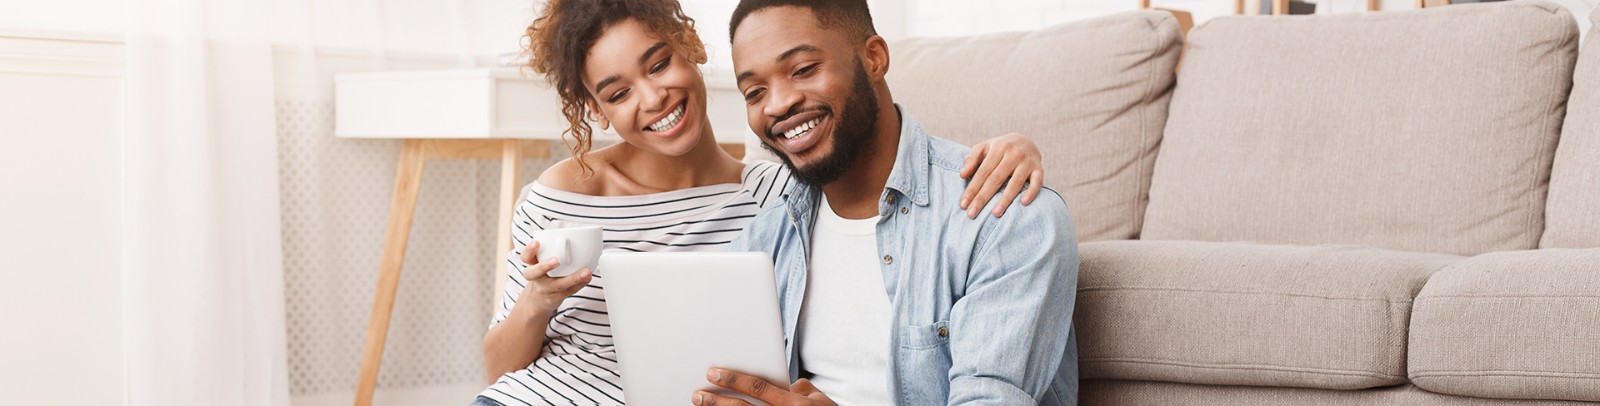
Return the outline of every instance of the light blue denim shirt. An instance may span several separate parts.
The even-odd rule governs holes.
[[[892,307],[888,372],[889,393],[897,405],[966,404],[1017,405],[1021,404],[1076,405],[1078,378],[1076,342],[1071,327],[1077,281],[1078,257],[1074,230],[1065,203],[1055,191],[1045,188],[1031,205],[1012,205],[1001,219],[986,215],[970,220],[958,204],[966,183],[958,173],[969,148],[931,136],[901,108],[901,135],[895,164],[879,202],[876,237],[884,283]],[[781,204],[773,205],[756,217],[729,250],[766,252],[773,256],[791,380],[801,377],[795,333],[807,283],[811,233],[821,192],[816,186],[800,184],[791,189]]]

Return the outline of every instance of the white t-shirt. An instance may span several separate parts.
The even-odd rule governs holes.
[[[797,341],[802,368],[809,374],[814,385],[840,405],[890,405],[887,384],[887,366],[891,309],[880,268],[875,231],[879,217],[859,220],[846,219],[837,215],[823,196],[813,232],[807,285],[797,327]]]

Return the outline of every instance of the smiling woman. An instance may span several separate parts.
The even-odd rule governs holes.
[[[545,7],[545,11],[528,26],[526,35],[531,45],[527,51],[530,57],[529,68],[545,76],[555,87],[562,100],[563,113],[571,125],[566,135],[572,137],[574,155],[585,170],[584,160],[592,146],[593,130],[585,121],[593,111],[591,91],[583,81],[587,62],[602,30],[627,19],[632,27],[659,34],[661,40],[652,44],[649,55],[629,54],[639,56],[641,64],[669,44],[691,66],[707,62],[706,48],[696,33],[694,20],[685,15],[677,3],[668,1],[638,1],[628,2],[552,0]],[[618,77],[605,77],[595,89],[613,84]]]

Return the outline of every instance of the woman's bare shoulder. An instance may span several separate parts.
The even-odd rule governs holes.
[[[576,158],[566,158],[542,172],[537,181],[544,186],[568,192],[593,195],[598,194],[599,188],[598,182],[593,182],[593,178],[598,178],[598,174],[594,170],[594,163],[592,157],[588,160],[592,170],[586,171]]]

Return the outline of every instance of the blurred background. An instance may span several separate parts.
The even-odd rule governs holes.
[[[520,50],[520,37],[539,2],[530,0],[0,0],[0,181],[0,326],[0,404],[261,405],[348,405],[354,396],[401,140],[335,138],[334,77],[339,73],[494,67],[510,62]],[[492,294],[500,166],[491,161],[438,161],[427,165],[378,384],[377,404],[465,404],[484,386],[480,348]],[[1025,30],[1138,9],[1138,0],[872,0],[877,27],[889,39]],[[707,81],[732,82],[726,24],[736,0],[682,0],[711,50]],[[1232,0],[1154,0],[1152,6],[1191,11],[1197,24],[1235,12]],[[531,179],[567,152],[556,142],[549,157],[524,161],[521,179]],[[1317,14],[1363,11],[1365,0],[1314,1]],[[1599,0],[1556,0],[1577,15],[1587,15]],[[1383,0],[1383,10],[1412,9],[1414,0]]]

